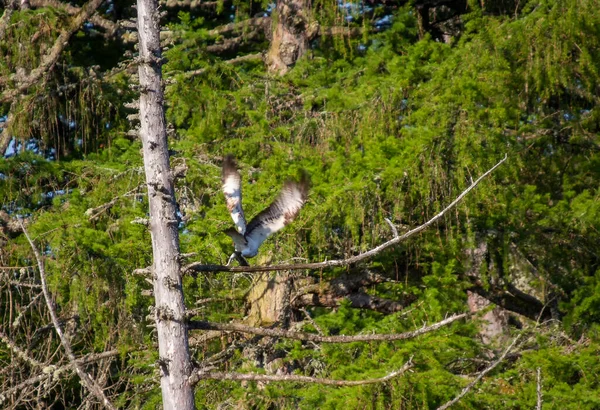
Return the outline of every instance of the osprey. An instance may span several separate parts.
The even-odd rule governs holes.
[[[295,219],[307,199],[309,184],[307,173],[303,172],[300,181],[287,180],[277,198],[265,209],[258,214],[247,225],[242,206],[241,179],[234,157],[228,154],[224,159],[222,167],[222,188],[225,196],[227,207],[235,225],[235,229],[231,228],[223,231],[233,239],[235,251],[228,260],[228,266],[235,257],[241,265],[248,266],[244,257],[253,257],[257,255],[259,246],[272,234],[278,231]]]

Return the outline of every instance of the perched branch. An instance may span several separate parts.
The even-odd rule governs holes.
[[[246,381],[275,382],[281,381],[292,382],[313,383],[336,386],[353,386],[380,383],[385,382],[403,374],[409,369],[413,367],[412,356],[400,369],[380,378],[360,380],[353,380],[349,381],[317,378],[307,376],[295,375],[271,375],[249,374],[235,373],[213,372],[207,372],[200,370],[193,374],[190,378],[190,383],[195,384],[204,379],[223,380]]]
[[[414,331],[397,334],[370,334],[350,336],[323,336],[315,334],[278,329],[259,328],[233,323],[228,324],[202,321],[189,321],[189,329],[213,330],[230,331],[273,337],[281,337],[298,340],[325,343],[348,343],[370,341],[392,341],[410,339],[435,330],[468,316],[467,312],[462,314],[454,315],[432,325],[423,327]]]
[[[80,14],[76,15],[66,29],[62,31],[47,54],[42,58],[39,66],[30,72],[30,74],[20,81],[16,88],[6,91],[0,95],[0,103],[4,103],[11,100],[24,92],[40,80],[50,69],[56,62],[68,44],[69,40],[74,33],[79,30],[83,23],[92,16],[103,1],[104,0],[91,0],[81,8]]]
[[[37,248],[31,239],[24,225],[20,221],[23,232],[31,247],[38,265],[42,289],[46,302],[55,330],[58,335],[69,360],[79,377],[83,385],[108,409],[116,409],[104,394],[102,388],[92,379],[90,375],[86,373],[81,365],[73,354],[69,340],[65,336],[60,326],[59,322],[47,285],[45,275],[45,270],[43,260]]]
[[[265,266],[244,266],[232,267],[220,265],[206,265],[199,263],[193,263],[185,267],[184,272],[259,272],[309,269],[320,269],[329,267],[344,266],[356,263],[369,258],[394,245],[403,241],[424,230],[440,219],[451,209],[455,206],[486,177],[507,160],[507,154],[505,157],[476,180],[443,210],[428,221],[421,225],[370,250],[366,252],[344,259],[302,264],[293,264]]]
[[[499,358],[488,367],[481,372],[473,381],[462,390],[460,394],[453,399],[439,407],[437,410],[445,410],[447,409],[456,403],[470,391],[485,375],[491,371],[496,367],[502,362],[509,352],[521,337],[522,333],[517,336]]]

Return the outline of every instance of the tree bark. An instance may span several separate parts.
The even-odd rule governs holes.
[[[309,23],[309,7],[306,0],[278,0],[276,7],[276,14],[275,18],[277,23],[272,34],[272,38],[269,51],[267,55],[267,65],[269,72],[281,75],[285,74],[296,62],[299,58],[303,56],[309,48],[309,39],[311,35],[312,28]]]
[[[140,94],[140,134],[143,146],[144,163],[149,201],[151,238],[152,236],[154,290],[156,309],[156,326],[158,337],[163,408],[167,410],[176,410],[194,409],[194,399],[193,388],[189,382],[192,369],[190,359],[184,303],[180,270],[178,226],[173,181],[170,170],[166,128],[163,103],[164,96],[162,86],[159,12],[157,0],[137,0],[140,61],[139,68]]]

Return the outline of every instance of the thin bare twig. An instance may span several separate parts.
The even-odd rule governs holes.
[[[542,384],[541,369],[539,366],[537,369],[537,404],[536,409],[538,410],[542,410],[543,399]]]
[[[230,331],[273,337],[280,337],[298,340],[326,343],[347,343],[369,341],[391,341],[409,339],[436,330],[453,322],[467,317],[470,314],[464,313],[455,315],[431,325],[423,327],[414,331],[397,334],[371,334],[348,336],[341,335],[335,336],[323,336],[310,333],[291,331],[283,329],[270,329],[253,327],[234,323],[218,323],[202,321],[189,321],[189,329],[213,330]]]
[[[29,356],[26,351],[23,351],[20,347],[16,345],[16,343],[0,330],[0,341],[4,342],[14,354],[15,354],[22,360],[28,363],[34,367],[43,367],[43,364],[38,361],[32,357]]]
[[[461,391],[461,393],[451,400],[439,407],[437,410],[445,410],[447,409],[456,403],[470,391],[485,375],[491,371],[501,363],[523,334],[521,333],[516,337],[514,338],[512,342],[499,358],[488,367],[481,372],[474,380]]]
[[[116,408],[108,399],[104,394],[102,389],[83,368],[73,353],[71,347],[69,340],[65,336],[60,326],[59,322],[46,281],[45,274],[45,269],[43,260],[37,248],[31,239],[27,230],[20,219],[19,220],[22,230],[31,247],[37,262],[38,266],[43,294],[56,332],[60,339],[64,349],[71,364],[80,378],[82,383],[107,409],[116,410]]]
[[[324,334],[324,332],[322,330],[313,319],[310,315],[306,308],[302,307],[298,310],[302,311],[307,319],[316,330],[317,331],[319,335],[323,336]]]
[[[392,223],[390,219],[386,218],[384,218],[385,222],[388,224],[391,229],[394,236],[394,237],[398,237],[399,235],[396,226]]]
[[[184,272],[258,272],[311,269],[320,269],[329,267],[344,266],[350,265],[371,257],[379,253],[385,249],[398,243],[403,241],[424,230],[440,219],[451,209],[455,206],[486,177],[507,160],[507,154],[506,156],[476,180],[453,201],[444,209],[428,221],[421,225],[374,248],[366,252],[341,260],[331,260],[320,262],[300,264],[290,264],[266,266],[242,266],[232,267],[221,265],[207,265],[200,263],[193,263],[186,266]]]
[[[2,398],[10,397],[13,394],[22,390],[27,387],[37,383],[44,382],[49,379],[57,378],[61,374],[74,368],[71,363],[63,366],[57,367],[50,365],[43,369],[43,372],[24,381],[4,391],[0,392],[0,404],[2,404]],[[117,356],[123,352],[116,350],[106,351],[106,352],[90,354],[76,360],[80,364],[85,364],[105,359],[111,357]]]
[[[413,367],[412,356],[400,369],[380,378],[360,380],[352,380],[348,381],[319,378],[299,375],[266,375],[247,373],[249,374],[239,373],[211,372],[207,372],[200,370],[194,373],[190,378],[190,383],[195,384],[201,380],[205,379],[222,380],[247,381],[274,382],[278,382],[282,381],[287,382],[315,383],[319,384],[337,386],[353,386],[380,383],[388,381],[403,374],[409,369]]]

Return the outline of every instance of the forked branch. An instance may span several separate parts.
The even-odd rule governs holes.
[[[396,244],[405,240],[424,230],[439,220],[450,210],[455,206],[486,177],[501,165],[507,158],[507,154],[506,156],[476,180],[453,201],[444,209],[428,221],[421,225],[374,248],[366,252],[341,260],[332,260],[320,262],[300,264],[291,264],[264,266],[242,266],[232,267],[221,265],[207,265],[200,263],[193,263],[185,267],[184,273],[201,272],[260,272],[310,269],[319,269],[331,267],[350,265],[369,258]]]

